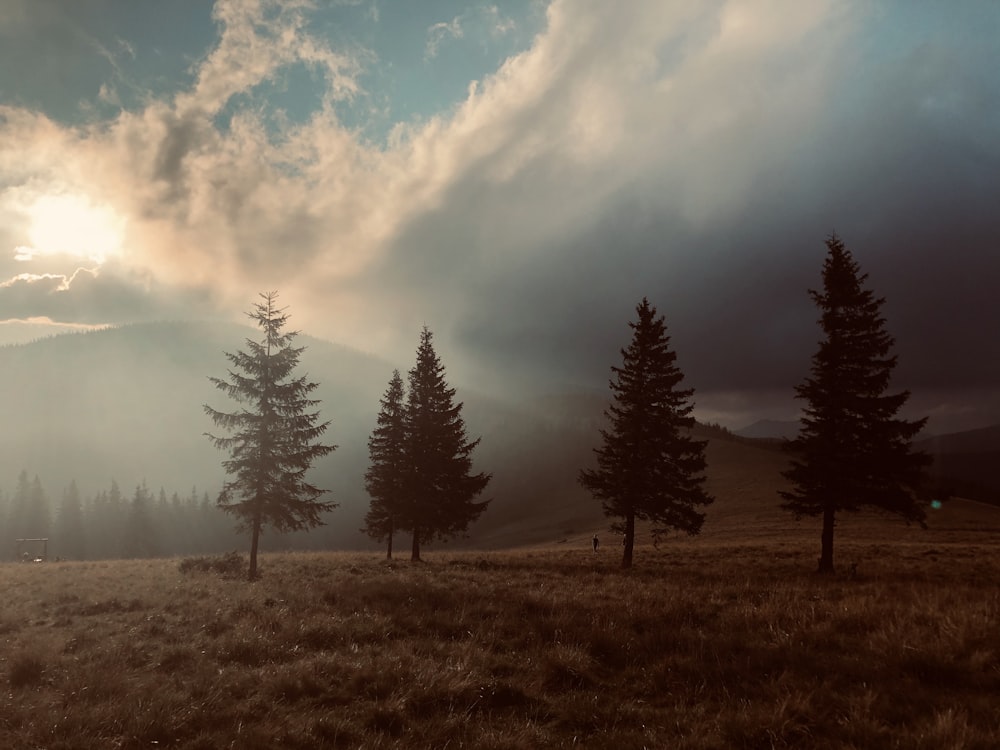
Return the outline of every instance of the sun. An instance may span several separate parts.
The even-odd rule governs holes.
[[[78,195],[48,195],[37,198],[26,210],[29,221],[28,236],[30,245],[18,247],[16,257],[20,260],[28,260],[40,256],[65,255],[102,264],[111,256],[121,255],[126,221],[109,207],[96,205],[86,198]]]

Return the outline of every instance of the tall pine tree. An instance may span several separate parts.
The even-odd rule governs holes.
[[[82,502],[76,481],[72,480],[69,486],[64,492],[63,497],[56,520],[55,529],[54,549],[58,550],[58,555],[65,558],[77,560],[84,559],[87,554],[87,538],[84,521]]]
[[[122,543],[122,558],[148,558],[157,556],[160,552],[160,544],[158,528],[153,519],[152,496],[144,480],[141,484],[136,486],[133,497],[127,508]]]
[[[365,474],[365,487],[371,498],[370,506],[365,518],[364,532],[377,541],[387,540],[387,559],[391,559],[395,524],[394,519],[402,505],[405,496],[406,458],[405,394],[403,381],[398,370],[394,371],[382,400],[376,426],[369,439],[370,465]]]
[[[48,537],[51,520],[51,515],[48,498],[37,475],[30,482],[26,471],[22,470],[19,476],[16,490],[11,502],[8,531],[13,533],[14,538],[30,538],[39,539]],[[32,552],[36,551],[32,546]]]
[[[302,376],[293,377],[303,348],[292,346],[296,331],[283,332],[289,316],[276,306],[277,292],[261,293],[261,300],[248,315],[263,331],[263,340],[246,339],[247,352],[225,353],[232,364],[228,380],[211,377],[211,382],[226,395],[244,406],[235,412],[221,412],[205,404],[204,409],[217,425],[231,432],[229,437],[208,436],[218,448],[229,452],[230,458],[222,463],[231,479],[225,483],[217,501],[219,507],[238,517],[241,527],[251,534],[249,579],[256,579],[259,538],[265,525],[284,532],[311,528],[322,524],[321,514],[334,508],[337,504],[318,499],[326,492],[307,481],[305,475],[315,460],[330,453],[337,447],[317,442],[330,423],[319,423],[319,412],[309,411],[319,403],[308,396],[318,386]]]
[[[614,400],[605,412],[611,429],[601,429],[603,445],[595,450],[598,467],[581,471],[580,483],[602,502],[605,514],[620,519],[611,528],[624,534],[623,568],[632,566],[636,519],[653,521],[655,535],[672,528],[694,535],[700,532],[705,516],[695,509],[713,501],[703,488],[706,461],[704,455],[705,442],[693,439],[689,432],[696,422],[691,415],[693,390],[679,388],[684,375],[676,365],[676,354],[670,348],[664,320],[644,297],[636,309],[638,320],[629,324],[634,336],[628,348],[622,350],[623,365],[611,368],[615,377],[610,382]]]
[[[433,349],[431,332],[425,326],[422,332],[415,365],[409,372],[404,424],[406,436],[406,462],[403,493],[395,524],[397,529],[412,533],[411,560],[420,560],[420,544],[435,538],[446,539],[462,532],[485,511],[490,501],[475,502],[492,477],[487,473],[472,473],[472,452],[480,441],[467,439],[464,421],[461,415],[462,403],[454,403],[455,390],[448,386],[444,378],[444,368]]]
[[[899,515],[908,521],[922,521],[925,513],[917,495],[929,457],[911,449],[911,441],[927,420],[906,421],[895,416],[910,396],[908,392],[887,393],[897,358],[890,354],[894,341],[886,329],[881,310],[884,301],[864,286],[867,277],[835,234],[826,241],[828,252],[822,272],[823,291],[808,291],[821,313],[819,322],[825,336],[812,360],[811,374],[796,390],[796,396],[806,402],[801,430],[789,447],[794,457],[784,476],[793,482],[793,490],[781,491],[782,507],[798,517],[822,515],[820,573],[834,572],[833,543],[836,513],[870,507]]]

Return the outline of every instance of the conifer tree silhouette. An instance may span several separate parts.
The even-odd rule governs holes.
[[[322,524],[321,514],[336,507],[336,503],[319,500],[325,492],[308,482],[304,476],[315,460],[332,452],[337,447],[316,442],[329,426],[329,422],[319,422],[319,413],[311,410],[318,402],[307,397],[318,385],[301,376],[292,376],[304,348],[291,346],[297,331],[282,332],[289,316],[276,306],[277,292],[260,293],[261,300],[248,315],[264,331],[262,340],[246,339],[246,351],[224,354],[233,365],[228,380],[212,377],[211,381],[218,389],[244,407],[236,411],[223,413],[205,404],[204,409],[217,425],[231,432],[227,437],[208,436],[218,449],[229,451],[230,458],[222,462],[231,479],[225,482],[217,501],[219,507],[237,517],[241,528],[251,534],[250,558],[248,575],[251,580],[257,578],[257,557],[260,533],[267,524],[279,532],[309,529]]]
[[[405,393],[403,381],[398,370],[394,371],[382,400],[376,426],[368,440],[370,465],[365,474],[365,486],[371,500],[362,531],[377,541],[387,541],[387,560],[392,558],[393,538],[395,527],[394,519],[398,514],[404,499],[406,472],[406,456]]]
[[[870,507],[901,516],[908,521],[924,521],[924,509],[918,498],[928,455],[911,450],[911,441],[927,420],[907,421],[896,416],[910,392],[887,393],[897,357],[890,354],[895,339],[886,331],[881,309],[884,301],[864,286],[867,276],[835,233],[826,242],[828,252],[822,271],[823,291],[808,291],[821,313],[819,322],[825,336],[812,359],[811,374],[796,389],[796,396],[806,402],[800,433],[788,446],[794,457],[784,476],[794,484],[791,490],[781,491],[782,507],[797,516],[822,516],[821,551],[817,569],[822,573],[834,572],[833,544],[836,513]]]
[[[461,412],[463,404],[454,402],[455,392],[444,380],[444,368],[433,347],[430,329],[423,327],[415,365],[409,372],[404,422],[406,454],[402,499],[397,510],[395,527],[412,533],[411,560],[420,560],[420,543],[436,538],[445,539],[461,533],[485,511],[490,501],[475,501],[490,481],[491,475],[484,472],[472,473],[472,453],[481,440],[468,440]]]
[[[703,490],[706,443],[691,438],[690,431],[696,421],[691,417],[693,389],[680,389],[683,374],[676,364],[676,353],[670,349],[664,319],[644,297],[636,309],[638,320],[629,324],[634,336],[628,348],[622,350],[623,365],[611,369],[616,377],[609,382],[614,398],[606,412],[611,428],[601,430],[603,445],[596,450],[598,468],[582,470],[580,483],[603,503],[605,515],[621,519],[611,528],[624,534],[622,567],[632,566],[636,519],[654,521],[654,536],[672,528],[694,535],[700,532],[705,515],[695,509],[709,504],[714,500]]]

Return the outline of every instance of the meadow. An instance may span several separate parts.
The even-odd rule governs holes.
[[[15,748],[494,748],[995,748],[1000,740],[1000,535],[975,529],[843,535],[836,546],[841,573],[823,578],[813,573],[819,540],[811,532],[739,539],[681,538],[638,549],[633,570],[619,569],[619,549],[609,543],[595,555],[585,534],[557,544],[513,551],[427,552],[423,563],[386,559],[378,553],[287,553],[262,556],[262,579],[250,584],[241,578],[246,562],[237,557],[1,565],[0,746]]]

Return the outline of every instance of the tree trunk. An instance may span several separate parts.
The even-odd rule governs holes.
[[[821,555],[818,562],[818,573],[825,574],[831,574],[834,572],[833,549],[835,511],[831,508],[826,508],[823,514],[823,525],[821,539]]]
[[[255,517],[252,526],[251,537],[250,561],[249,566],[248,581],[254,581],[257,577],[257,561],[261,523],[259,517]]]
[[[419,529],[414,529],[412,538],[411,561],[420,561],[419,533]]]
[[[390,521],[390,525],[388,533],[387,550],[387,559],[392,560],[393,538],[393,531],[392,526]]]
[[[634,512],[630,510],[626,516],[626,520],[622,565],[626,570],[632,566],[635,529],[635,516]]]

